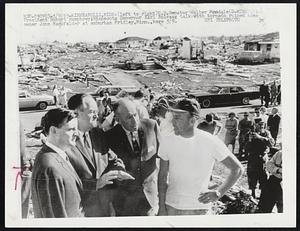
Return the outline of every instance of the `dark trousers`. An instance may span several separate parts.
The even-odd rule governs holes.
[[[262,169],[258,169],[257,171],[247,171],[248,181],[249,189],[254,190],[256,189],[257,183],[259,183],[259,187],[261,190],[265,187],[267,180],[267,176],[266,172]]]
[[[115,189],[108,189],[105,187],[97,191],[87,192],[84,193],[83,200],[83,207],[85,215],[85,217],[105,217],[114,216],[114,211],[110,208],[110,203],[112,203],[114,192],[115,194]]]
[[[246,136],[245,134],[240,134],[239,139],[239,155],[242,155],[245,151],[246,139],[245,135]]]
[[[278,134],[278,130],[274,130],[270,129],[270,131],[271,135],[275,142],[276,145],[276,142]]]
[[[129,190],[125,188],[120,187],[115,195],[113,205],[116,212],[116,216],[147,216],[149,211],[151,207],[143,191],[142,187],[138,187],[133,190]]]
[[[261,105],[264,105],[264,95],[260,95]]]
[[[282,193],[283,195],[281,184],[281,179],[278,178],[272,175],[271,175],[266,184],[266,187],[263,188],[258,206],[259,208],[258,212],[263,213],[271,213],[275,205],[277,206],[277,209],[279,213],[283,213],[283,204]]]

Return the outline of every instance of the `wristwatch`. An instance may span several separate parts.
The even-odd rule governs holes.
[[[218,198],[222,197],[221,196],[221,193],[217,190],[215,190],[215,192]]]

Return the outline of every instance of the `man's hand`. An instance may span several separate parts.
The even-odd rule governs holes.
[[[201,193],[199,196],[198,201],[201,203],[207,204],[208,203],[217,201],[219,198],[218,194],[217,196],[218,192],[217,194],[216,190],[212,190],[204,193]]]
[[[165,205],[160,205],[162,206],[159,206],[158,216],[167,216],[167,212],[166,207]]]
[[[121,159],[117,159],[116,164],[118,166],[123,168],[124,170],[125,168],[125,164],[124,163]]]
[[[117,180],[121,181],[126,180],[135,180],[135,178],[128,173],[120,170],[119,169],[118,174]]]
[[[97,181],[96,186],[96,190],[100,189],[109,184],[113,184],[113,180],[118,178],[118,171],[116,170],[112,170],[114,171],[110,171],[101,176]]]

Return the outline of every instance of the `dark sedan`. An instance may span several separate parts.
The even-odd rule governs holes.
[[[191,98],[196,98],[199,103],[200,103],[201,107],[206,108],[213,106],[223,105],[234,104],[240,104],[245,105],[249,104],[250,100],[258,99],[259,97],[259,91],[245,91],[242,87],[238,86],[228,85],[218,85],[211,87],[207,92],[197,91],[191,92],[187,95]]]

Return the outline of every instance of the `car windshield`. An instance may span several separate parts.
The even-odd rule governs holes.
[[[110,93],[108,94],[113,94],[115,95],[120,91],[123,89],[123,90],[130,91],[137,91],[137,89],[138,88],[129,86],[127,87],[128,86],[121,87],[123,86],[117,87],[118,86],[114,87],[105,87],[102,86],[100,87],[96,90],[96,94],[98,94],[102,91],[106,91]]]
[[[221,88],[215,86],[211,88],[207,91],[210,93],[219,93],[220,89]]]
[[[25,92],[20,92],[19,94],[19,98],[24,98],[29,97],[29,94]]]

